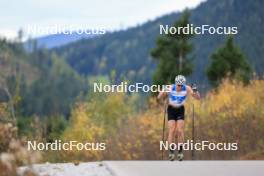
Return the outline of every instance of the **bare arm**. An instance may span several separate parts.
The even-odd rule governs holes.
[[[171,86],[168,87],[170,88],[160,91],[157,97],[157,99],[158,101],[166,98],[168,94],[168,89],[171,89]]]
[[[191,87],[189,86],[187,86],[187,90],[188,94],[195,98],[195,99],[200,100],[201,99],[200,95],[198,91],[193,91]]]
[[[166,94],[167,93],[162,91],[160,92],[159,93],[157,97],[158,100],[160,100],[164,98],[165,98]]]

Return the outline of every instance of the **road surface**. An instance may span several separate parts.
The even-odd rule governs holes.
[[[177,175],[184,176],[227,176],[264,176],[264,161],[186,161],[180,162],[176,161],[172,162],[166,161],[104,161],[102,162],[96,162],[82,163],[76,166],[72,163],[50,164],[38,164],[33,166],[33,169],[41,176],[173,176]],[[21,173],[26,167],[19,168]]]

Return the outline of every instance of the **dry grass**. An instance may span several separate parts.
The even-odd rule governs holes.
[[[37,153],[28,151],[23,145],[20,140],[18,140],[16,136],[17,132],[17,128],[15,127],[10,123],[0,123],[0,170],[1,176],[14,176],[18,175],[17,171],[17,167],[23,165],[30,165],[40,160],[40,155]],[[29,170],[27,170],[21,175],[24,176],[34,176],[36,175],[33,171]]]

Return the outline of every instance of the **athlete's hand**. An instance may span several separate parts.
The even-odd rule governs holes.
[[[194,93],[195,91],[195,94],[198,90],[196,84],[191,84],[191,87]]]
[[[192,96],[196,99],[199,100],[201,99],[200,95],[197,88],[196,84],[191,84],[191,88],[193,92]]]

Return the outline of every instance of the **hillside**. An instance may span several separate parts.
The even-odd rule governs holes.
[[[13,105],[16,109],[18,115],[49,115],[59,113],[66,115],[70,112],[70,107],[81,91],[85,92],[87,90],[85,79],[81,78],[72,68],[55,54],[49,54],[46,49],[41,49],[28,53],[25,51],[22,43],[18,43],[10,42],[4,39],[0,39],[0,103],[13,101]]]
[[[58,48],[55,50],[60,56],[64,56],[69,64],[80,73],[87,75],[109,74],[115,68],[118,79],[124,77],[133,81],[138,81],[147,83],[151,83],[152,74],[155,67],[155,63],[150,56],[151,49],[155,47],[155,43],[156,39],[159,34],[159,24],[170,25],[182,14],[178,13],[173,13],[160,17],[155,20],[147,22],[143,25],[128,29],[128,30],[109,33],[101,37],[89,40],[83,40]],[[264,37],[262,34],[264,27],[262,24],[264,20],[264,13],[262,9],[264,1],[260,0],[253,1],[231,0],[225,0],[221,1],[215,0],[209,0],[201,4],[196,8],[191,10],[191,22],[195,25],[199,25],[208,24],[212,26],[237,26],[239,31],[235,38],[236,43],[240,46],[242,50],[246,55],[255,71],[260,75],[263,75],[264,57],[263,49],[264,47]],[[193,52],[195,67],[191,79],[197,82],[199,80],[200,85],[208,83],[204,72],[209,61],[210,54],[218,47],[223,44],[226,36],[222,35],[198,35],[193,40],[195,51]]]
[[[55,47],[59,47],[82,39],[90,39],[97,36],[97,34],[84,34],[86,33],[80,34],[79,34],[75,32],[71,34],[57,34],[49,35],[41,37],[35,38],[33,39],[36,41],[38,49],[39,48],[48,48],[50,49]],[[26,49],[30,50],[31,44],[31,40],[29,40],[25,42],[24,45]]]

